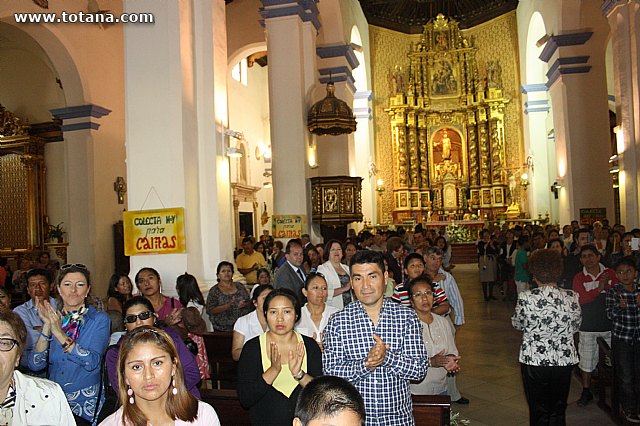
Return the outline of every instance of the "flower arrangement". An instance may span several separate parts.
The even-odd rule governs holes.
[[[470,242],[474,241],[473,236],[472,238],[471,233],[469,227],[453,224],[447,226],[446,231],[447,235],[449,236],[450,242],[455,243],[466,242]]]
[[[63,222],[60,223],[56,225],[49,225],[48,232],[48,238],[51,240],[56,240],[60,243],[63,242],[63,237],[66,232],[62,226]]]

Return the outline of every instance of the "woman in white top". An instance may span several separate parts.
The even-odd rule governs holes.
[[[326,303],[339,309],[341,309],[352,301],[349,271],[349,267],[341,263],[343,252],[342,246],[340,242],[336,240],[330,240],[325,247],[325,258],[327,261],[317,267],[317,272],[323,274],[326,280],[328,288],[328,298]]]
[[[459,359],[458,352],[455,342],[450,321],[445,318],[431,312],[434,299],[434,285],[432,279],[427,275],[423,275],[410,281],[408,287],[411,303],[423,326],[423,339],[430,355],[429,362],[430,367],[424,380],[419,383],[410,385],[412,394],[423,395],[446,395],[447,389],[447,373],[461,370],[457,363]]]
[[[305,286],[302,290],[303,295],[307,298],[307,303],[301,308],[301,316],[295,328],[299,333],[312,338],[318,342],[321,350],[323,349],[322,344],[322,332],[326,326],[331,315],[341,309],[326,304],[328,289],[327,283],[324,276],[320,273],[308,273]]]
[[[240,357],[244,343],[255,337],[260,335],[268,330],[267,322],[264,314],[263,307],[264,300],[270,292],[274,290],[273,285],[260,285],[253,290],[251,300],[256,309],[250,313],[239,318],[234,325],[232,344],[232,357],[234,361],[238,361]]]

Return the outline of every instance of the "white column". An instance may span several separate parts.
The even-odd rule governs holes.
[[[226,77],[226,39],[225,4],[223,0],[181,0],[177,2],[158,2],[154,0],[125,0],[125,12],[151,12],[157,17],[154,25],[125,25],[125,42],[126,135],[129,209],[133,210],[169,207],[184,207],[187,250],[184,254],[135,256],[130,259],[132,276],[143,266],[152,266],[160,272],[165,293],[175,294],[175,278],[187,270],[200,280],[201,287],[215,282],[215,268],[220,260],[232,260],[231,203],[228,160],[224,155],[224,131],[227,124]]]
[[[316,28],[313,22],[302,18],[307,12],[302,7],[308,2],[292,1],[287,8],[269,5],[277,2],[263,1],[269,60],[269,101],[271,125],[272,160],[274,211],[275,215],[297,214],[306,216],[310,224],[310,207],[307,185],[308,163],[306,157],[310,136],[306,126],[306,115],[310,102],[310,92],[316,80],[315,49]],[[290,14],[284,14],[280,9],[291,10]]]
[[[611,37],[613,52],[614,80],[616,111],[617,119],[620,130],[617,134],[617,139],[620,170],[619,179],[620,185],[619,190],[620,198],[621,222],[629,229],[640,227],[640,202],[639,191],[640,177],[638,173],[640,158],[638,152],[640,121],[640,98],[638,77],[640,70],[640,56],[638,52],[640,45],[640,29],[637,24],[639,16],[637,2],[617,1],[610,5],[610,9],[605,9],[611,29]]]
[[[608,162],[610,155],[608,110],[604,56],[604,35],[594,33],[570,33],[567,29],[567,34],[551,37],[542,53],[541,58],[550,64],[548,73],[555,135],[557,163],[557,176],[564,179],[564,187],[559,190],[559,217],[561,225],[568,223],[573,219],[579,219],[579,209],[585,208],[605,207],[609,218],[613,219],[614,214],[612,184],[608,169]]]

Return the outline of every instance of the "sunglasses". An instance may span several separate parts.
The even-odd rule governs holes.
[[[153,312],[149,311],[145,311],[138,314],[126,315],[124,318],[125,323],[130,323],[128,324],[134,323],[136,322],[138,318],[143,321],[148,319],[154,316],[155,315]]]

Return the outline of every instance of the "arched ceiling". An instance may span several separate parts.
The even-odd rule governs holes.
[[[459,22],[461,28],[469,28],[492,19],[517,8],[519,0],[359,0],[361,6],[369,24],[411,34],[421,33],[425,24],[440,13]]]

